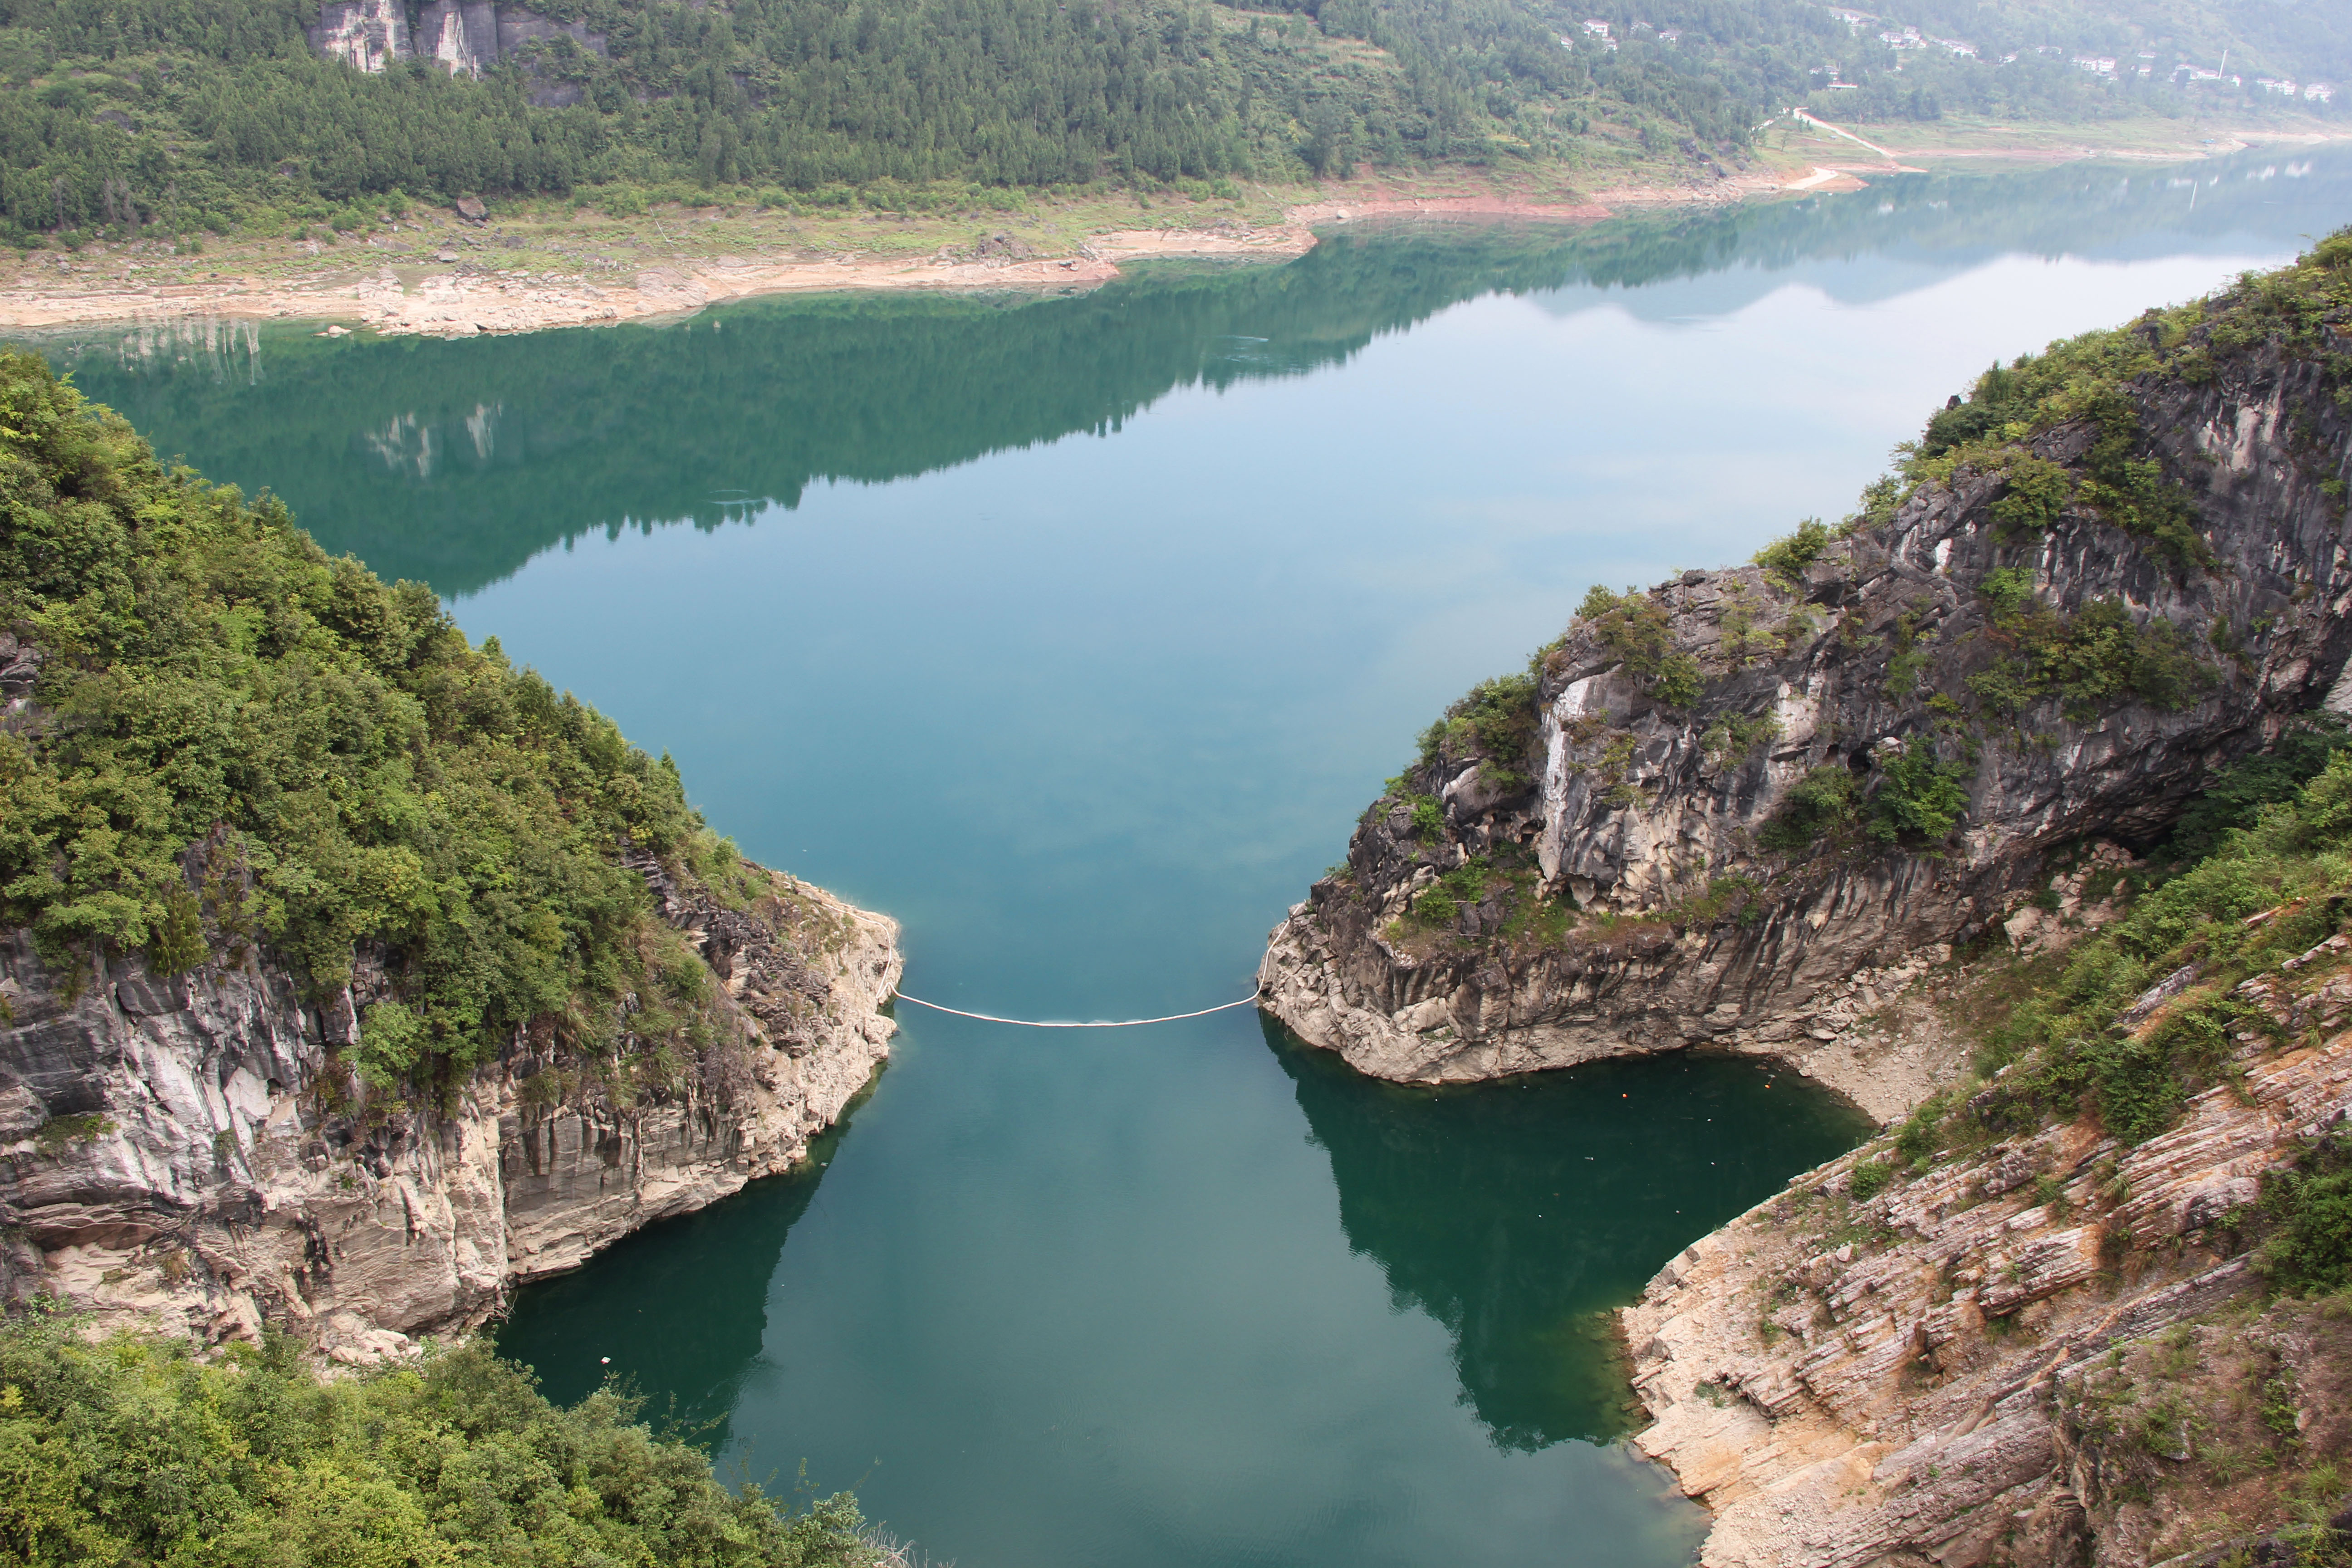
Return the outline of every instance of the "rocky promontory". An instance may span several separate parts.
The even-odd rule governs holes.
[[[2031,372],[1997,373],[1988,393],[1946,412],[1903,478],[1881,482],[1844,529],[1810,525],[1745,568],[1691,572],[1645,593],[1596,591],[1564,636],[1519,676],[1482,685],[1431,729],[1419,757],[1358,823],[1346,859],[1273,934],[1260,974],[1267,1008],[1303,1038],[1382,1079],[1453,1082],[1703,1043],[1789,1058],[1886,1116],[1905,1110],[1874,1088],[1885,1067],[1853,1050],[1836,1006],[1874,971],[1911,969],[1993,930],[2095,845],[2152,843],[2220,767],[2269,745],[2301,712],[2335,701],[2352,647],[2352,565],[2343,521],[2347,426],[2332,362],[2270,340],[2220,345],[2210,326],[2146,321],[2098,348],[2094,392],[2041,389]],[[2194,379],[2163,369],[2194,354]]]
[[[1347,858],[1272,935],[1260,994],[1286,1026],[1368,1073],[1407,1081],[1469,1080],[1642,1051],[1726,1047],[1794,1064],[1897,1128],[1686,1248],[1622,1315],[1637,1393],[1654,1422],[1635,1441],[1714,1512],[1705,1568],[2179,1568],[2344,1561],[2352,1537],[2352,232],[2217,296],[1996,367],[1941,412],[1842,527],[1808,523],[1740,569],[1688,573],[1647,593],[1595,590],[1559,642],[1454,705],[1358,826]]]
[[[899,959],[896,924],[746,859],[689,805],[677,768],[629,744],[610,720],[456,626],[433,591],[322,553],[281,506],[164,465],[121,419],[87,403],[35,355],[0,358],[0,1301],[42,1299],[215,1342],[281,1330],[327,1356],[364,1361],[486,1320],[514,1282],[569,1268],[635,1226],[708,1204],[804,1157],[811,1135],[837,1121],[887,1054]]]
[[[735,910],[649,860],[640,866],[661,912],[711,967],[714,1011],[730,1037],[673,1085],[633,1096],[544,1039],[524,1035],[431,1106],[373,1089],[351,1069],[361,1015],[385,990],[378,969],[317,1005],[295,973],[263,950],[165,979],[136,954],[105,963],[69,987],[20,930],[1,943],[0,1209],[9,1228],[0,1249],[0,1287],[11,1299],[49,1293],[82,1308],[220,1341],[281,1326],[348,1360],[400,1350],[410,1335],[474,1327],[502,1304],[511,1285],[568,1269],[640,1226],[701,1207],[801,1161],[814,1134],[837,1121],[887,1057],[896,1026],[884,1013],[903,968],[896,925],[806,884],[746,865],[768,888],[755,902]]]

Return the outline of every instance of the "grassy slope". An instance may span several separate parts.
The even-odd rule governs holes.
[[[36,356],[0,353],[0,632],[43,657],[33,705],[0,719],[0,919],[30,927],[43,953],[70,975],[100,949],[142,949],[166,973],[264,945],[323,993],[341,984],[362,950],[387,960],[400,1000],[373,1006],[357,1068],[382,1085],[429,1090],[529,1024],[567,1038],[618,1096],[670,1081],[713,1039],[707,968],[653,912],[625,851],[662,857],[676,874],[727,898],[748,873],[687,805],[674,769],[629,747],[607,720],[460,634],[424,587],[384,584],[351,558],[327,559],[279,507],[162,467],[126,424],[58,383]],[[539,1396],[528,1374],[472,1346],[322,1385],[283,1340],[195,1360],[188,1344],[125,1335],[92,1342],[71,1318],[35,1313],[0,1325],[0,1562],[255,1565],[383,1563],[846,1565],[881,1562],[847,1493],[793,1511],[750,1488],[730,1495],[698,1449],[635,1424],[636,1403],[607,1391],[563,1411]],[[613,1001],[625,991],[639,1003],[618,1035]]]

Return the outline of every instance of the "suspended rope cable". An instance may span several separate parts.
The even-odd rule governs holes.
[[[1192,1012],[1157,1017],[1118,1021],[1061,1022],[1015,1019],[957,1009],[915,997],[901,991],[896,994],[896,999],[911,1003],[935,1011],[982,1021],[1028,1027],[1059,1029],[1118,1028],[1162,1023],[1197,1017],[1258,1003],[1257,992],[1239,1000]]]

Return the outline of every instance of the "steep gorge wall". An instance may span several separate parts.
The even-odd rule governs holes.
[[[2229,358],[2203,383],[2149,377],[2127,386],[2143,430],[2142,451],[2187,495],[2208,559],[2186,563],[2080,504],[2039,531],[2005,524],[2006,473],[1967,467],[1916,486],[1892,518],[1829,544],[1796,575],[1753,567],[1685,574],[1635,606],[1664,624],[1664,647],[1696,662],[1696,695],[1666,701],[1605,626],[1580,619],[1538,664],[1532,755],[1499,758],[1448,748],[1365,815],[1341,874],[1323,879],[1273,934],[1260,976],[1269,1008],[1302,1037],[1374,1076],[1421,1082],[1472,1079],[1634,1052],[1712,1044],[1787,1058],[1869,1104],[1871,1073],[1811,1060],[1836,1032],[1821,1015],[1853,975],[1983,933],[2047,881],[2058,852],[2156,837],[2219,765],[2267,745],[2296,714],[2331,700],[2352,651],[2352,567],[2340,495],[2352,449],[2323,364],[2270,348]],[[2125,699],[2086,711],[2054,693],[1996,716],[1969,684],[2015,655],[1983,587],[1996,568],[2026,572],[2045,608],[2066,618],[2105,600],[2142,626],[2165,621],[2209,684],[2178,707]],[[1846,768],[1866,793],[1913,747],[1965,767],[1965,817],[1949,843],[1817,842],[1774,849],[1767,829],[1820,768]],[[2078,421],[2032,437],[2032,457],[2079,477],[2098,427]],[[1443,925],[1416,918],[1424,896],[1476,859],[1494,871]]]
[[[882,1014],[902,970],[895,923],[772,872],[770,894],[747,909],[728,908],[647,858],[639,865],[667,921],[686,934],[715,973],[735,1033],[671,1084],[636,1091],[530,1037],[457,1084],[442,1105],[413,1105],[370,1090],[345,1065],[370,989],[368,973],[320,1007],[261,949],[163,979],[135,956],[68,978],[45,964],[24,931],[0,940],[0,1285],[10,1297],[51,1293],[89,1309],[218,1339],[251,1337],[266,1321],[295,1331],[331,1355],[355,1361],[403,1349],[408,1335],[478,1324],[517,1282],[567,1269],[637,1226],[705,1205],[804,1157],[810,1136],[836,1121],[886,1058],[895,1025]]]

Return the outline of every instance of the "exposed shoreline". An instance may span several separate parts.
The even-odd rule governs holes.
[[[238,279],[212,283],[72,291],[13,289],[0,304],[0,329],[50,330],[148,322],[184,317],[352,323],[384,335],[472,336],[680,317],[725,301],[781,293],[909,289],[1060,289],[1097,287],[1118,276],[1120,262],[1152,257],[1231,257],[1288,260],[1311,247],[1315,237],[1300,227],[1226,231],[1150,230],[1105,234],[1068,257],[970,259],[811,256],[803,251],[695,258],[641,268],[625,281],[525,278],[470,269],[435,270],[412,280],[387,265],[367,277],[259,281]]]
[[[0,293],[0,331],[43,333],[199,319],[339,323],[384,335],[468,336],[683,318],[715,304],[780,293],[917,289],[1070,292],[1101,287],[1133,261],[1167,258],[1283,261],[1303,255],[1318,242],[1316,229],[1374,217],[1596,223],[1626,212],[1861,189],[1866,175],[1919,172],[1917,162],[2045,163],[2095,157],[2177,162],[2244,150],[2256,142],[2228,135],[2207,145],[2137,148],[2009,141],[1977,146],[1886,147],[1881,161],[1822,137],[1819,146],[1732,176],[1677,184],[1639,184],[1600,189],[1574,200],[1495,188],[1431,192],[1376,181],[1280,208],[1276,221],[1104,229],[1059,249],[942,246],[931,254],[908,256],[824,244],[727,246],[709,255],[674,253],[636,268],[607,262],[614,270],[499,268],[476,251],[389,255],[375,262],[335,248],[333,260],[272,278],[258,267],[200,280],[137,279],[130,268],[103,281],[52,255],[21,263]],[[2332,138],[2266,138],[2305,144]]]
[[[316,276],[278,280],[234,278],[213,282],[79,289],[22,279],[0,297],[0,330],[51,331],[154,322],[188,317],[348,323],[384,335],[469,336],[678,318],[719,303],[783,293],[930,289],[1055,291],[1092,289],[1117,278],[1124,263],[1160,258],[1293,259],[1314,247],[1316,226],[1370,217],[1503,218],[1575,223],[1596,223],[1628,206],[1742,198],[1760,187],[1745,185],[1736,195],[1641,190],[1610,194],[1616,205],[1549,203],[1504,195],[1332,200],[1289,208],[1280,225],[1114,230],[1096,235],[1067,255],[919,258],[828,254],[797,250],[677,259],[639,269],[625,282],[504,275],[464,266],[424,272],[383,265],[367,276]]]

